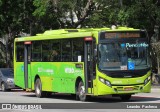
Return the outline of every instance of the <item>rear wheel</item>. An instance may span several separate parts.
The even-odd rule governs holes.
[[[40,78],[36,79],[35,84],[35,92],[36,96],[40,98],[44,97],[45,94],[46,93],[42,91],[42,84],[40,79],[38,79]]]
[[[130,93],[129,95],[121,95],[120,97],[122,101],[126,101],[130,100],[131,96]]]
[[[4,81],[1,85],[1,88],[3,92],[7,91]]]

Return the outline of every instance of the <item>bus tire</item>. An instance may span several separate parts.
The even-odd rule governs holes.
[[[81,101],[85,101],[89,98],[88,97],[85,93],[85,89],[84,85],[82,81],[80,81],[78,85],[78,86],[76,94],[76,98],[80,100]]]
[[[42,84],[40,79],[38,77],[35,82],[35,93],[37,97],[41,98],[45,96],[45,92],[42,91]]]
[[[120,97],[122,101],[126,101],[130,100],[131,96],[131,94],[127,94],[129,95],[121,95]]]

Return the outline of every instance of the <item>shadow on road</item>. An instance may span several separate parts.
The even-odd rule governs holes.
[[[14,89],[3,91],[0,89],[0,92],[26,92],[22,89]]]
[[[88,101],[88,102],[97,103],[112,103],[125,102],[123,101],[119,98],[121,97],[119,97],[105,96],[101,97],[103,96],[99,97],[91,97]],[[128,101],[126,101],[126,103],[142,102],[158,101],[160,101],[160,98],[154,97],[148,97],[136,96],[132,96],[132,98]],[[45,98],[53,100],[53,99],[68,100],[76,101],[75,96],[74,96],[67,94],[61,94],[57,93],[59,94],[54,94],[48,97],[43,97]],[[34,93],[32,94],[27,95],[27,94],[21,96],[28,97],[33,97],[37,98],[36,97]]]

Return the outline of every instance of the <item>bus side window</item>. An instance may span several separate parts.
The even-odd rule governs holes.
[[[51,48],[50,45],[50,41],[46,40],[44,41],[42,41],[42,60],[43,62],[47,62],[51,60],[49,58],[50,56],[50,52],[49,52]]]
[[[82,53],[79,51],[75,51],[73,54],[73,59],[75,62],[82,61]]]
[[[61,59],[60,44],[60,41],[56,40],[52,40],[51,43],[51,49],[49,55],[49,60],[53,62],[59,62]]]
[[[59,57],[60,59],[59,54],[56,50],[55,50],[51,50],[50,57],[50,61],[59,61]]]
[[[62,43],[62,61],[67,62],[67,61],[70,62],[72,58],[71,55],[72,51],[71,53],[71,41],[69,40],[63,40]]]
[[[32,45],[33,45],[32,48],[32,61],[41,61],[41,56],[42,58],[41,53],[42,52],[41,45],[41,41],[34,41]]]
[[[24,44],[21,42],[17,43],[16,44],[16,57],[17,57],[16,61],[19,62],[23,62],[24,60]]]
[[[84,44],[83,41],[84,43],[83,38],[78,38],[80,39],[74,39],[73,42],[73,61],[76,62],[83,62],[84,58],[83,60],[84,54],[84,46],[83,48]]]

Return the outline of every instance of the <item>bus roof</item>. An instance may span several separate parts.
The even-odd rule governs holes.
[[[91,36],[96,32],[105,31],[113,32],[112,31],[114,32],[121,31],[140,31],[140,29],[136,29],[127,27],[117,27],[116,29],[112,29],[108,27],[104,27],[106,28],[90,28],[74,29],[66,29],[52,30],[48,30],[41,34],[36,34],[36,36],[23,37],[15,38],[15,41],[25,41],[40,40],[45,40],[52,39],[55,38],[53,39],[63,38],[61,37],[66,38],[82,37],[86,37]]]
[[[53,34],[53,32],[50,32],[48,31],[43,34],[39,34],[35,36],[24,37],[16,38],[15,37],[15,41],[27,41],[42,40],[56,39],[63,38],[68,38],[81,37],[85,37],[92,36],[92,33],[90,32],[82,32],[84,33],[80,32],[74,32],[74,34],[72,33],[57,33],[56,31],[56,34]]]

